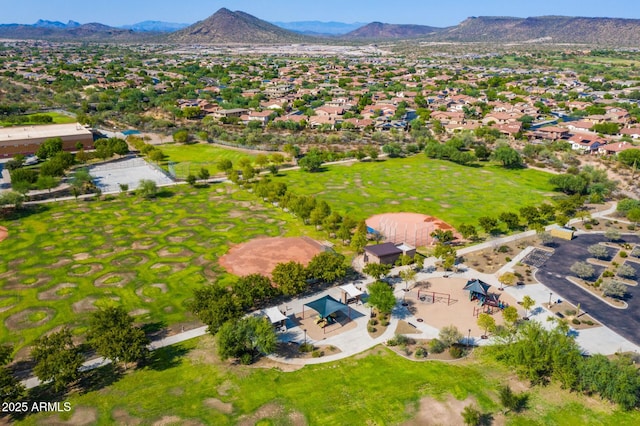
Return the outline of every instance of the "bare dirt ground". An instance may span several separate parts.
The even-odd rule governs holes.
[[[256,273],[269,276],[277,264],[292,261],[299,262],[306,266],[313,257],[323,251],[322,246],[318,243],[308,238],[277,238],[258,238],[231,248],[226,254],[219,259],[219,263],[230,273],[240,276],[245,276]]]
[[[0,226],[0,243],[8,237],[8,231],[6,227]]]
[[[477,314],[482,311],[477,300],[469,301],[469,293],[463,290],[468,279],[462,278],[432,278],[424,283],[417,285],[407,293],[405,300],[408,304],[407,309],[424,322],[439,329],[454,324],[465,336],[471,329],[471,337],[483,336],[484,332],[477,324]],[[491,287],[489,292],[499,294],[502,302],[517,308],[521,316],[524,315],[524,311],[512,297],[495,287]],[[497,325],[504,325],[504,320],[499,309],[494,307],[491,314],[495,320]],[[433,292],[442,293],[435,295],[437,300],[433,304]],[[450,301],[447,302],[446,294],[450,294]],[[420,291],[420,299],[418,299],[418,291]]]
[[[462,238],[452,226],[437,218],[430,216],[417,213],[411,213],[401,212],[399,213],[388,213],[372,216],[366,220],[367,226],[377,231],[386,237],[386,240],[396,243],[406,243],[418,247],[432,245],[434,241],[430,234],[439,228],[444,231],[451,230],[456,238]]]

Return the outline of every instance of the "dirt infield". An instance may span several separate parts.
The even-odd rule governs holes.
[[[283,262],[296,261],[306,266],[315,255],[325,250],[321,244],[307,237],[295,238],[278,238],[258,238],[233,247],[219,259],[219,263],[229,272],[235,275],[242,276],[257,273],[269,276],[276,265]]]
[[[417,213],[388,213],[376,215],[371,217],[366,220],[366,225],[384,236],[386,241],[396,243],[406,243],[416,247],[432,245],[434,241],[430,234],[437,229],[445,230],[451,230],[456,238],[461,238],[461,235],[450,225],[434,217]]]
[[[8,237],[8,231],[6,227],[0,226],[0,242],[1,242]]]

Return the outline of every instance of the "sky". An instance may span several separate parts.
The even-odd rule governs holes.
[[[232,1],[198,0],[0,0],[0,23],[12,23],[31,24],[40,19],[65,22],[72,20],[82,23],[97,22],[114,26],[131,24],[147,20],[152,20],[190,24],[208,17],[224,6],[233,11],[240,10],[270,22],[315,21],[361,22],[366,23],[376,21],[398,24],[416,24],[442,27],[455,25],[471,16],[512,16],[521,17],[551,15],[602,17],[640,18],[640,1],[636,0],[405,0],[398,1],[380,0],[238,0]]]

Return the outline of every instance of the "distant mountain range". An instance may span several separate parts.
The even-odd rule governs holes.
[[[354,23],[346,23],[330,21],[331,22],[311,21],[297,21],[295,22],[271,22],[275,25],[288,30],[303,34],[315,36],[333,36],[346,34],[366,25],[367,24],[358,22]]]
[[[227,44],[233,43],[252,44],[319,43],[327,40],[353,42],[417,38],[428,41],[507,43],[537,42],[558,43],[572,43],[637,47],[640,43],[640,20],[632,19],[548,16],[524,18],[504,17],[471,17],[454,27],[442,28],[419,25],[402,25],[374,22],[369,24],[309,21],[272,24],[240,11],[233,11],[223,8],[206,19],[192,25],[151,21],[116,28],[96,23],[82,24],[72,21],[66,22],[40,20],[33,25],[11,24],[0,25],[0,38],[31,39],[145,42],[149,40],[174,43]]]

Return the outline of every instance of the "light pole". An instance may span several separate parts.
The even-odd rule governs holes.
[[[467,348],[469,348],[470,344],[470,339],[471,329],[468,329],[468,333]]]
[[[551,307],[552,299],[552,294],[554,293],[550,292],[549,301],[549,307]]]
[[[307,329],[303,329],[304,333],[304,343],[306,346],[307,340]]]

